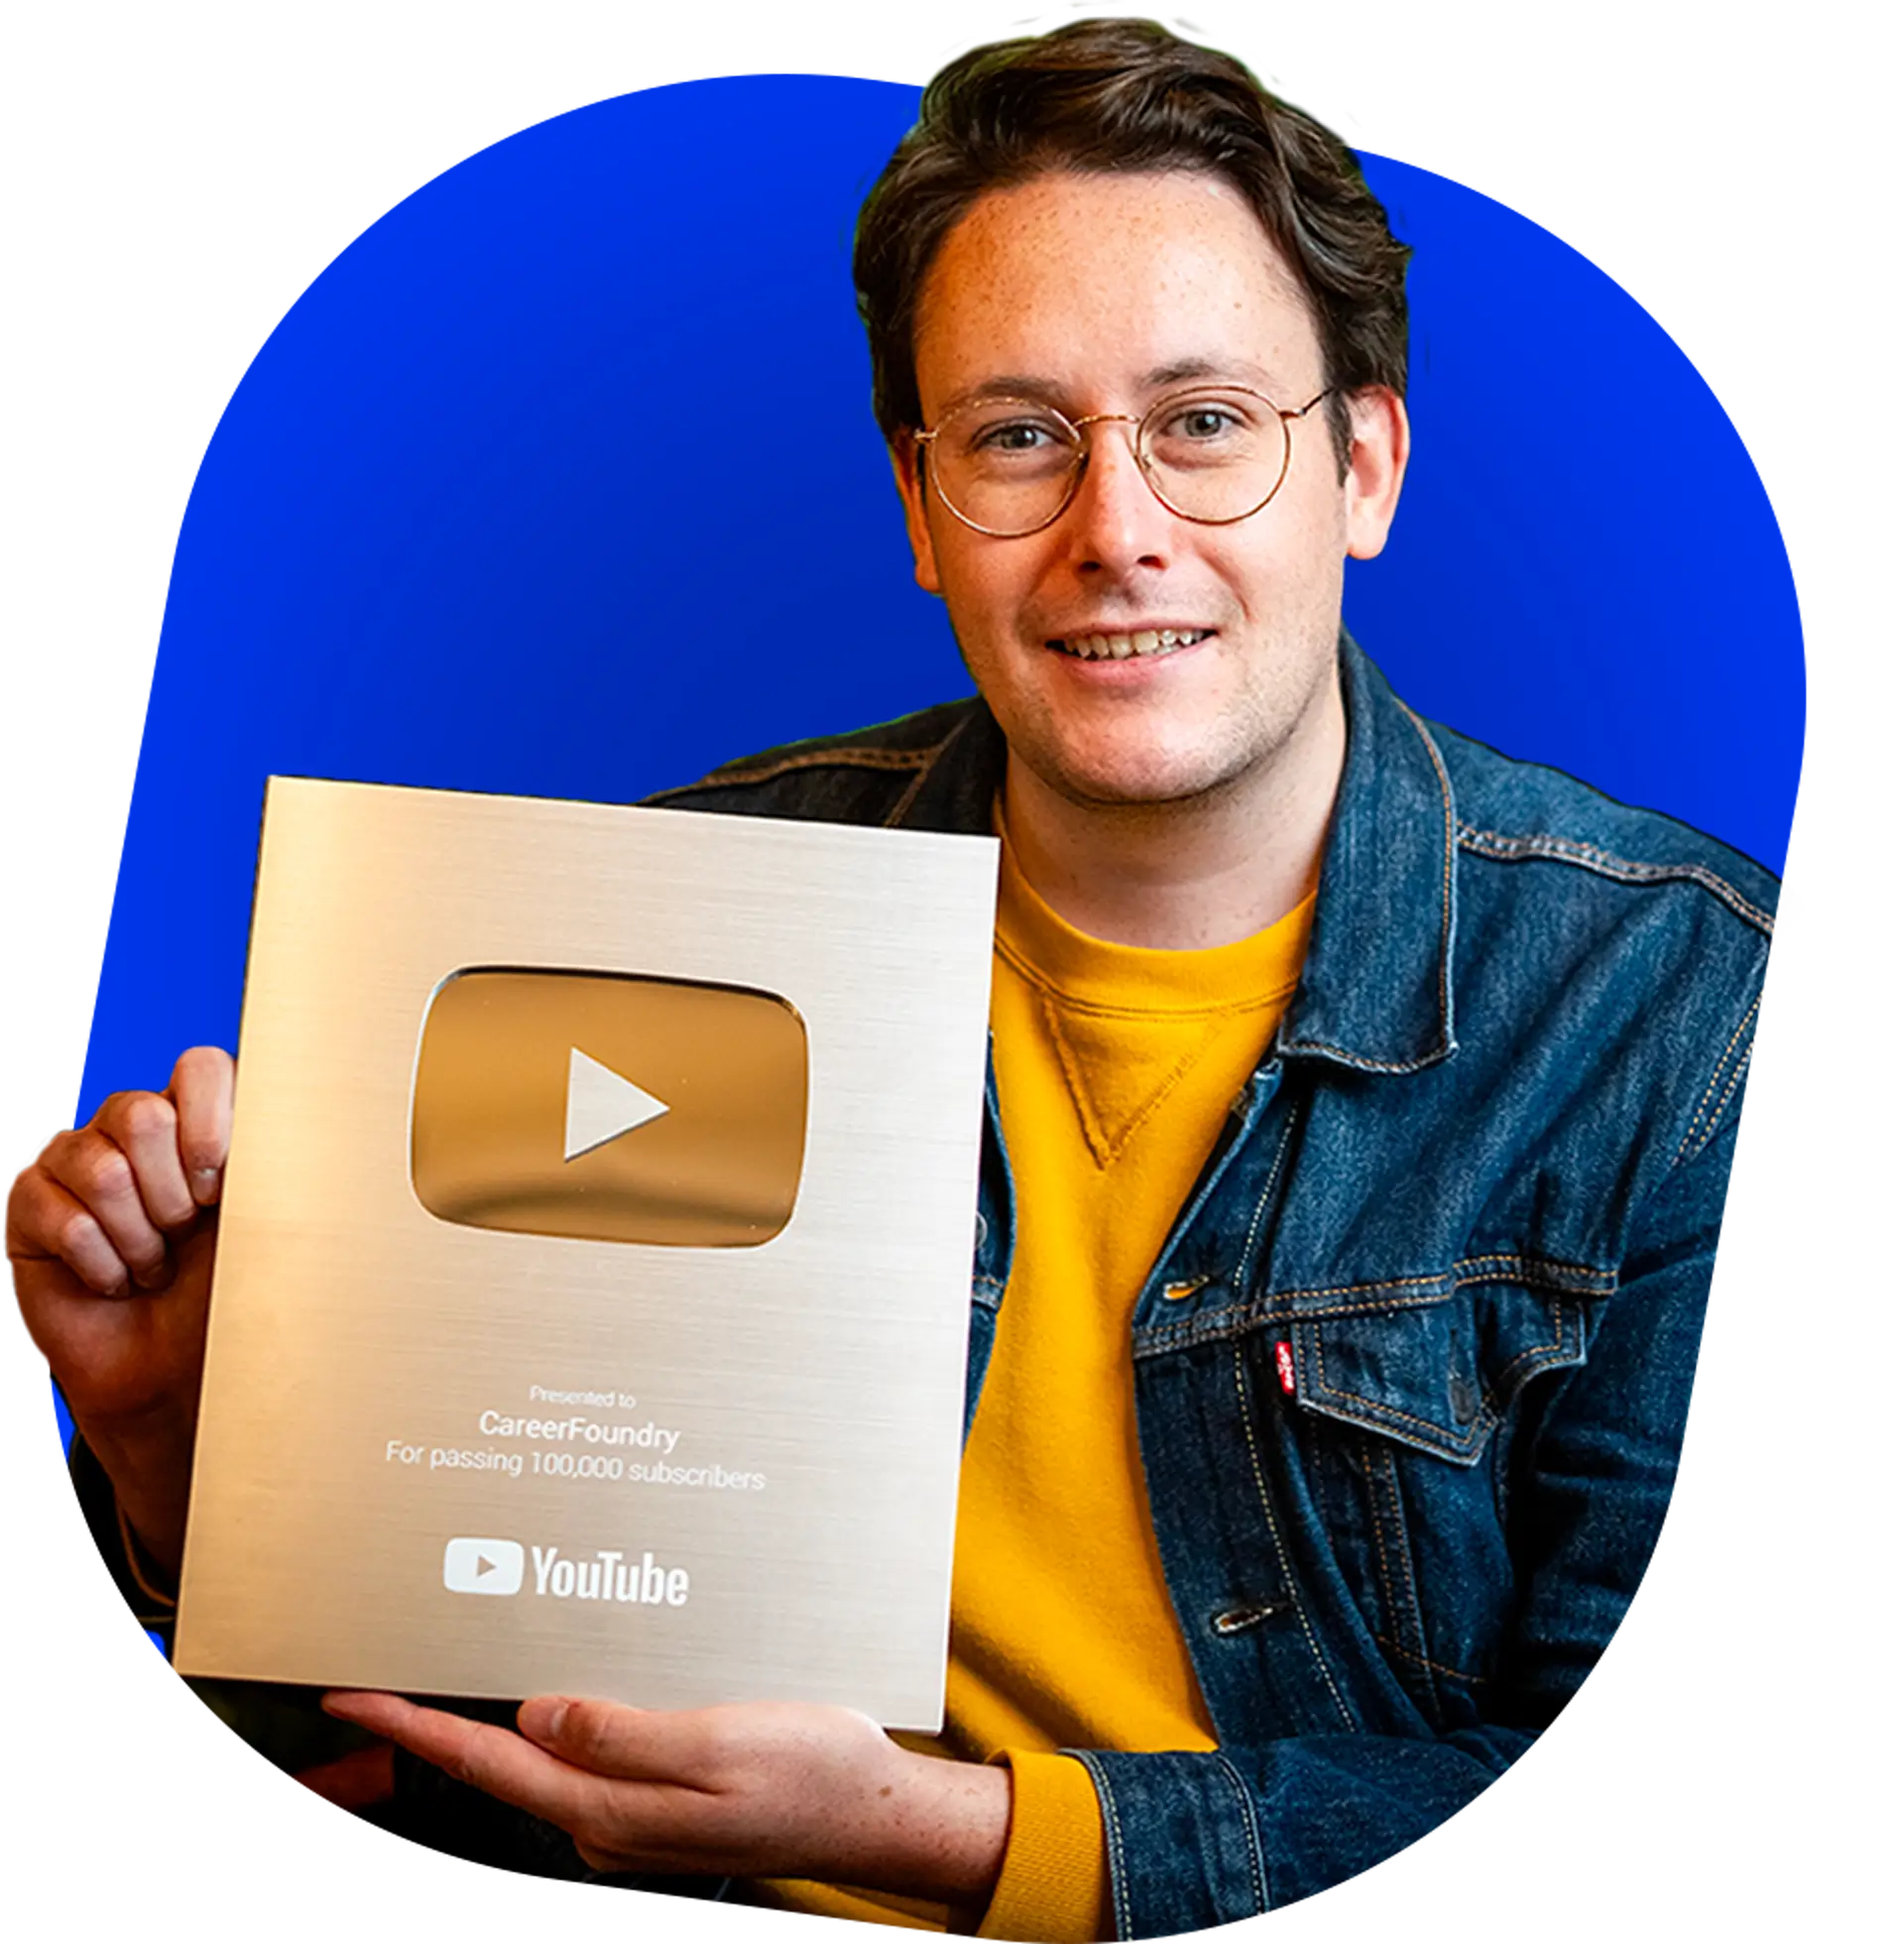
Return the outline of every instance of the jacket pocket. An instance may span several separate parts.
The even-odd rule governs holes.
[[[1310,1497],[1343,1580],[1392,1672],[1431,1732],[1444,1733],[1482,1721],[1505,1616],[1512,1610],[1515,1582],[1508,1540],[1510,1485],[1501,1462],[1515,1437],[1515,1404],[1533,1378],[1585,1362],[1588,1313],[1578,1296],[1516,1284],[1459,1282],[1451,1271],[1439,1296],[1380,1307],[1340,1307],[1291,1321],[1282,1388],[1299,1423]]]
[[[1569,1296],[1509,1285],[1458,1290],[1438,1300],[1349,1314],[1324,1314],[1292,1323],[1293,1398],[1304,1411],[1376,1433],[1459,1466],[1474,1466],[1524,1385],[1541,1372],[1578,1365],[1586,1359],[1586,1328],[1582,1305]]]

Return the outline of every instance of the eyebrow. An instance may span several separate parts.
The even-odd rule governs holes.
[[[1143,381],[1148,389],[1159,389],[1195,380],[1211,379],[1262,386],[1271,384],[1268,372],[1252,361],[1191,357],[1152,369]]]
[[[1178,385],[1203,380],[1236,383],[1258,389],[1270,397],[1273,382],[1265,371],[1253,361],[1191,356],[1151,369],[1141,381],[1144,391],[1159,392]],[[945,402],[940,415],[942,419],[971,404],[989,400],[1013,399],[1048,405],[1062,412],[1066,407],[1065,389],[1050,380],[1023,374],[997,374],[964,389]]]

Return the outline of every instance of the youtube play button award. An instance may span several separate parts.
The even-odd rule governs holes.
[[[996,876],[994,840],[274,778],[268,790],[176,1650],[186,1673],[505,1699],[558,1689],[666,1708],[745,1699],[819,1700],[858,1707],[890,1727],[935,1729],[941,1718]]]
[[[414,1096],[412,1163],[417,1198],[442,1219],[487,1227],[630,1242],[711,1247],[759,1245],[778,1234],[791,1216],[800,1175],[807,1107],[807,1046],[799,1013],[773,994],[665,979],[488,970],[459,973],[436,994],[423,1025]]]

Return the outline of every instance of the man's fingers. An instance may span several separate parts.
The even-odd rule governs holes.
[[[94,1116],[92,1127],[119,1148],[131,1164],[135,1182],[149,1219],[160,1230],[178,1229],[191,1222],[197,1211],[179,1155],[178,1115],[170,1098],[147,1092],[130,1092],[111,1095]]]
[[[564,1761],[595,1773],[629,1779],[667,1783],[687,1790],[710,1787],[718,1761],[719,1727],[712,1710],[646,1711],[603,1700],[542,1695],[524,1703],[517,1716],[523,1736]]]
[[[571,1830],[598,1809],[602,1783],[507,1730],[414,1704],[391,1694],[352,1692],[326,1693],[322,1704],[327,1712],[360,1725],[396,1743],[462,1781]]]
[[[331,1690],[322,1695],[320,1704],[325,1712],[335,1717],[363,1726],[374,1734],[396,1740],[391,1727],[406,1714],[423,1712],[394,1695],[377,1691]]]
[[[165,1240],[149,1216],[130,1161],[122,1148],[91,1127],[56,1137],[42,1156],[40,1166],[51,1180],[81,1205],[134,1281],[147,1288],[164,1283],[167,1266]],[[79,1269],[77,1260],[56,1244],[56,1250],[100,1293],[119,1293],[114,1280],[103,1281]],[[67,1220],[67,1242],[91,1260],[97,1259],[82,1226]]]
[[[178,1112],[178,1149],[192,1198],[201,1207],[217,1202],[230,1144],[235,1067],[230,1055],[216,1046],[199,1046],[182,1053],[174,1069],[169,1095]]]
[[[306,1788],[338,1806],[355,1811],[389,1801],[394,1793],[393,1745],[383,1742],[298,1772],[294,1778]]]
[[[707,1840],[710,1798],[666,1782],[595,1772],[548,1752],[514,1732],[418,1706],[389,1694],[334,1692],[323,1697],[325,1710],[385,1737],[467,1783],[567,1830],[593,1868],[612,1870],[639,1867],[694,1869]],[[592,1709],[613,1704],[586,1703]]]
[[[16,1184],[9,1208],[8,1251],[17,1264],[54,1262],[63,1266],[89,1289],[100,1296],[117,1297],[130,1294],[133,1286],[124,1261],[82,1203],[40,1166],[25,1173]]]

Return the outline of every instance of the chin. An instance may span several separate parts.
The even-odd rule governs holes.
[[[1232,780],[1237,768],[1213,753],[1167,753],[1152,747],[1125,752],[1061,752],[1054,762],[1035,765],[1049,785],[1061,794],[1082,805],[1112,807],[1166,804],[1201,797]]]

